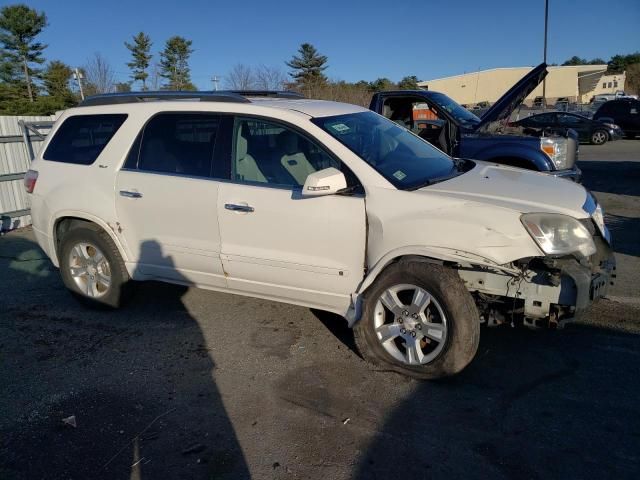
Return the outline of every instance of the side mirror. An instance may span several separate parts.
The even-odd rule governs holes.
[[[319,196],[332,195],[347,187],[346,179],[343,173],[334,167],[330,167],[313,173],[308,175],[305,181],[302,191],[302,196],[312,197],[313,196]]]

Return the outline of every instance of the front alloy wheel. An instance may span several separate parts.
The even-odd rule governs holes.
[[[601,130],[597,130],[592,134],[591,139],[591,143],[597,145],[601,145],[607,142],[608,138],[608,134],[605,131]]]
[[[427,364],[434,360],[442,351],[447,341],[447,318],[440,304],[431,294],[421,287],[410,284],[399,284],[386,289],[379,298],[375,308],[374,320],[375,332],[383,348],[394,358],[409,365]]]
[[[456,374],[470,363],[478,348],[480,330],[479,315],[473,299],[455,270],[428,261],[412,260],[402,260],[387,267],[363,295],[363,311],[360,319],[353,329],[357,348],[364,359],[384,369],[389,369],[420,379],[434,379]]]

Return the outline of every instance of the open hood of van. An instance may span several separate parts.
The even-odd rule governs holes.
[[[548,73],[546,63],[541,63],[527,74],[512,87],[482,115],[480,123],[475,127],[474,131],[486,131],[490,124],[503,120],[508,118],[511,114],[524,100],[542,81]]]

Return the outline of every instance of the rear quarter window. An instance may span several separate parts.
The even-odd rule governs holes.
[[[44,153],[43,158],[50,161],[84,165],[90,165],[94,162],[117,131],[127,118],[127,114],[101,114],[99,115],[77,115],[68,117],[58,129]]]

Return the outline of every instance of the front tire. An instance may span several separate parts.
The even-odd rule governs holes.
[[[608,133],[604,130],[597,130],[592,133],[590,140],[592,144],[597,145],[601,145],[605,144],[608,140]]]
[[[471,296],[454,270],[439,265],[416,261],[396,263],[387,268],[365,294],[362,317],[354,329],[356,344],[363,357],[373,364],[419,379],[435,379],[450,376],[459,372],[469,364],[475,355],[479,344],[480,328],[479,314]]]
[[[130,279],[122,259],[114,242],[104,231],[81,227],[67,231],[62,239],[59,254],[60,271],[63,282],[73,295],[84,304],[91,307],[105,307],[118,308],[128,294]]]

